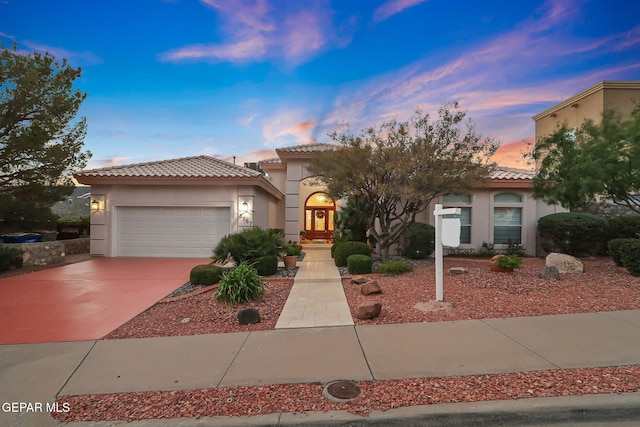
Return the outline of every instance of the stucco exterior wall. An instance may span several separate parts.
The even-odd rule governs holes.
[[[123,206],[176,207],[180,206],[197,207],[229,207],[231,214],[231,232],[237,231],[243,226],[258,225],[262,227],[268,227],[269,196],[262,191],[252,187],[222,186],[147,186],[125,185],[92,185],[92,198],[97,200],[101,207],[99,211],[91,213],[91,237],[90,250],[92,255],[109,257],[114,255],[114,238],[117,208]],[[242,202],[240,196],[245,196],[250,202],[250,208],[253,212],[251,224],[240,224],[239,217],[239,206]]]

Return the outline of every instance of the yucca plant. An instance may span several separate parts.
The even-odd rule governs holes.
[[[220,282],[219,287],[214,295],[217,300],[223,302],[234,305],[242,303],[246,303],[261,298],[264,294],[264,285],[255,268],[246,263],[242,263],[223,276]]]

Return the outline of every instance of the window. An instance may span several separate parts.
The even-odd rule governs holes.
[[[522,195],[511,193],[501,193],[494,196],[494,206],[493,217],[494,235],[493,244],[507,244],[511,243],[518,244],[522,244]]]
[[[451,193],[448,194],[443,196],[443,208],[450,208],[455,207],[461,209],[461,214],[456,216],[460,218],[461,227],[460,244],[471,244],[471,207],[465,206],[471,204],[471,196],[467,195],[458,195]],[[455,215],[445,215],[444,218],[452,218],[456,217]]]

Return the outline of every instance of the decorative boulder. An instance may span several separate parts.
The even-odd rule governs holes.
[[[558,280],[561,278],[558,269],[554,266],[544,266],[540,271],[538,275],[541,278],[547,280]]]
[[[584,273],[584,265],[581,261],[574,257],[566,254],[554,253],[550,253],[546,258],[546,267],[556,267],[560,274],[567,273]]]
[[[359,307],[356,312],[354,316],[359,319],[364,320],[368,320],[373,319],[379,316],[382,308],[382,304],[378,302],[373,303],[364,304]]]
[[[354,276],[350,281],[351,284],[362,284],[368,281],[369,280],[367,277],[363,276]]]
[[[452,275],[458,275],[467,273],[467,271],[465,268],[461,267],[453,267],[449,269],[449,274]]]
[[[255,308],[249,308],[238,311],[237,316],[240,325],[244,325],[253,324],[259,323],[261,320],[259,311]]]
[[[382,289],[378,283],[377,281],[373,280],[362,284],[361,289],[361,294],[365,295],[378,294],[382,293]]]

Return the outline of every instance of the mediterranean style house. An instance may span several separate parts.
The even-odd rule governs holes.
[[[110,257],[210,257],[213,248],[223,236],[255,226],[284,229],[286,241],[299,241],[302,231],[308,239],[329,239],[334,231],[334,213],[340,209],[341,200],[332,200],[307,172],[308,161],[318,152],[337,149],[333,144],[305,144],[277,149],[277,158],[240,166],[208,156],[199,156],[81,171],[74,175],[79,183],[91,186],[91,255]],[[434,224],[433,213],[436,204],[461,208],[461,248],[476,249],[486,242],[494,244],[498,248],[506,248],[509,243],[521,245],[529,256],[539,254],[536,226],[539,217],[565,210],[559,206],[549,205],[532,197],[533,171],[499,167],[492,175],[489,186],[476,189],[470,196],[444,195],[417,216],[417,221]],[[624,112],[632,108],[629,93],[640,97],[640,82],[603,82],[534,117],[537,137],[553,132],[559,121],[573,119],[577,125],[585,117],[597,117],[605,108],[618,107]]]

